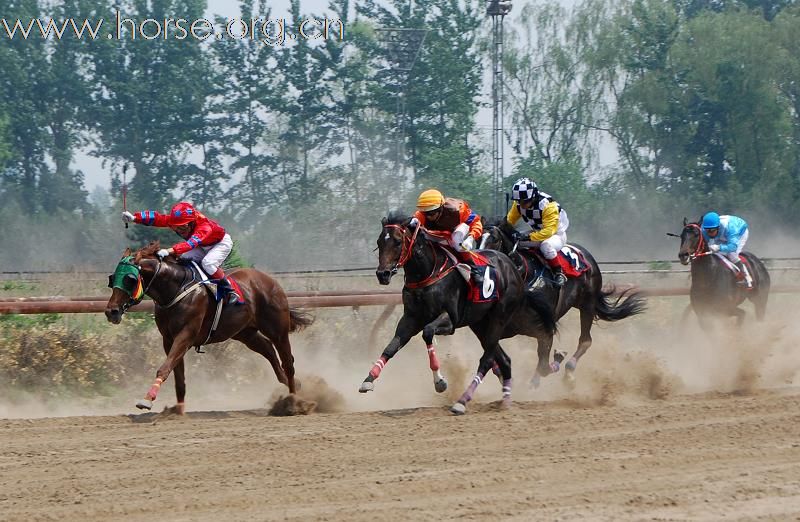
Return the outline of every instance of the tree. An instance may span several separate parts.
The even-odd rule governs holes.
[[[162,208],[171,200],[185,166],[192,139],[202,135],[197,129],[205,123],[204,112],[208,90],[199,78],[213,77],[209,70],[210,64],[199,40],[190,36],[180,39],[174,37],[179,34],[172,26],[170,38],[146,39],[130,30],[130,25],[124,22],[121,40],[94,41],[92,60],[94,85],[92,117],[96,123],[96,154],[110,161],[112,165],[129,164],[133,166],[133,177],[130,182],[132,200],[147,207]],[[203,18],[205,2],[201,0],[172,0],[152,3],[141,0],[128,0],[119,7],[134,20],[171,18],[177,13],[188,20]]]

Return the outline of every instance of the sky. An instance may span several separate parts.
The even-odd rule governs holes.
[[[104,169],[100,159],[91,156],[88,149],[77,154],[73,165],[84,173],[84,185],[90,192],[96,187],[109,188],[112,173],[107,165]],[[231,0],[208,0],[207,18],[213,19],[215,14],[230,18],[235,18],[239,16],[238,2]],[[484,139],[491,144],[492,111],[490,106],[479,110],[477,122],[486,135]],[[328,0],[300,0],[303,12],[312,12],[318,14],[325,14],[328,10]],[[290,0],[272,0],[268,3],[272,6],[271,18],[288,17]],[[491,101],[490,69],[487,67],[484,89],[483,101],[487,102]],[[602,147],[600,162],[606,164],[613,162],[615,154],[610,148]],[[510,168],[510,147],[506,143],[505,150],[506,164],[505,168],[506,174]],[[531,2],[516,0],[513,6],[511,20],[515,11],[518,12],[520,7]],[[566,9],[575,6],[576,0],[559,0]],[[487,27],[490,22],[487,17]]]

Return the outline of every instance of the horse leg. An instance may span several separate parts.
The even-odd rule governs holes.
[[[759,286],[752,292],[756,293],[749,298],[753,303],[755,307],[755,312],[756,318],[759,322],[763,321],[765,317],[766,309],[768,298],[768,289],[762,288]]]
[[[452,335],[455,330],[449,315],[447,312],[443,312],[435,320],[424,327],[422,331],[423,339],[426,343],[429,360],[429,366],[433,374],[433,381],[436,392],[441,393],[446,391],[448,385],[447,381],[443,376],[440,370],[440,365],[435,350],[433,342],[435,335]]]
[[[250,349],[266,358],[270,364],[279,382],[288,387],[288,379],[281,365],[273,343],[263,335],[256,328],[252,328],[243,331],[233,337],[244,344]]]
[[[383,368],[388,362],[402,347],[406,345],[411,338],[422,330],[422,327],[415,318],[404,314],[401,318],[397,325],[395,335],[386,347],[378,360],[373,365],[368,375],[359,387],[359,392],[364,393],[374,390],[374,382],[379,376]]]
[[[451,406],[450,411],[455,415],[462,415],[466,413],[466,405],[472,398],[478,386],[483,382],[483,378],[490,369],[494,363],[494,350],[485,350],[480,359],[478,369],[470,384],[458,400]],[[509,381],[508,379],[509,398],[510,400],[510,369],[509,371]],[[504,399],[505,397],[505,385],[504,387]]]
[[[194,328],[187,328],[181,332],[166,351],[167,355],[165,362],[160,366],[156,373],[155,381],[144,397],[136,403],[136,408],[150,410],[156,398],[162,384],[182,360],[187,351],[191,346],[191,340],[194,335]],[[176,373],[176,394],[178,391],[178,376]],[[182,385],[185,394],[185,381]]]
[[[502,385],[502,402],[501,404],[504,409],[508,408],[512,405],[511,394],[512,383],[511,370],[511,361],[510,357],[502,348],[498,343],[495,351],[496,355],[492,368],[494,372],[500,380]]]
[[[535,388],[539,388],[542,378],[559,371],[561,363],[566,356],[566,352],[558,351],[554,352],[554,359],[552,363],[550,361],[550,352],[553,340],[551,336],[545,336],[537,338],[537,349],[538,359],[537,368],[529,384]]]
[[[186,392],[185,379],[185,369],[183,359],[181,359],[176,365],[174,369],[174,374],[176,397],[176,404],[174,408],[174,412],[181,415],[185,414],[185,396]],[[166,355],[168,355],[173,342],[168,336],[162,336],[162,344]]]
[[[592,345],[592,338],[590,333],[594,317],[594,310],[588,307],[580,309],[580,320],[581,330],[577,349],[573,357],[569,359],[565,366],[565,380],[569,385],[574,385],[574,372],[579,360]]]
[[[280,365],[286,382],[281,381],[281,376],[269,356],[265,355],[273,366],[278,380],[283,383],[288,387],[291,394],[296,394],[296,389],[294,359],[289,338],[289,332],[291,321],[288,312],[284,315],[276,312],[272,312],[260,314],[257,318],[257,327],[261,334],[274,346],[280,359]]]
[[[177,363],[174,369],[174,375],[176,394],[176,399],[177,401],[174,410],[178,415],[184,415],[185,411],[185,394],[186,390],[185,381],[185,371],[184,360],[181,358]]]
[[[281,364],[286,380],[286,385],[288,386],[290,394],[295,394],[296,390],[295,375],[294,360],[289,339],[288,331],[286,331],[276,339],[273,340],[275,348],[277,349]]]

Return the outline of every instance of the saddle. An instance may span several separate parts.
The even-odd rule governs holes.
[[[475,303],[482,303],[495,301],[500,298],[497,269],[485,255],[478,251],[456,252],[450,245],[437,241],[433,243],[443,251],[453,264],[451,268],[455,268],[468,284],[468,299]],[[446,273],[443,267],[438,271],[442,274]]]
[[[226,277],[231,288],[227,291],[223,291],[219,284],[219,280],[211,280],[206,273],[195,261],[190,261],[187,266],[192,270],[193,277],[193,281],[199,281],[202,286],[204,286],[209,293],[215,300],[218,303],[226,300],[228,293],[232,292],[236,294],[237,300],[235,304],[239,305],[245,303],[244,294],[233,276],[229,275]]]
[[[713,254],[718,257],[726,268],[732,273],[739,284],[745,284],[747,276],[753,277],[754,269],[749,259],[741,253],[739,255],[739,259],[746,272],[742,273],[738,266],[732,262],[728,257],[718,252]],[[755,281],[753,281],[753,286],[747,288],[751,290],[755,285]]]
[[[573,245],[565,245],[559,252],[556,258],[564,274],[568,278],[575,278],[579,277],[590,269],[590,266],[581,250]],[[520,246],[524,248],[526,253],[533,257],[538,261],[542,269],[536,270],[532,267],[526,266],[522,267],[525,271],[524,278],[532,280],[529,286],[534,287],[542,286],[545,279],[552,281],[553,277],[549,262],[543,256],[537,247],[530,245],[526,245],[527,242],[521,242]],[[545,271],[549,272],[549,277],[543,278]]]

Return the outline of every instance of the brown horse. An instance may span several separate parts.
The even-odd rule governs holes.
[[[161,385],[174,369],[177,401],[175,411],[182,414],[185,409],[185,381],[183,357],[190,348],[234,338],[269,361],[279,381],[287,386],[291,394],[296,392],[294,361],[288,334],[311,324],[313,319],[303,311],[288,307],[288,298],[279,284],[270,276],[254,269],[239,269],[231,272],[239,286],[246,302],[242,305],[224,304],[217,328],[209,337],[217,306],[216,300],[198,282],[192,270],[169,257],[162,261],[155,254],[161,247],[157,241],[132,253],[130,249],[126,250],[115,272],[109,279],[112,294],[105,311],[107,319],[114,324],[120,323],[123,313],[147,294],[155,303],[155,322],[162,336],[166,359],[157,371],[155,381],[143,399],[136,403],[137,408],[150,410]]]

